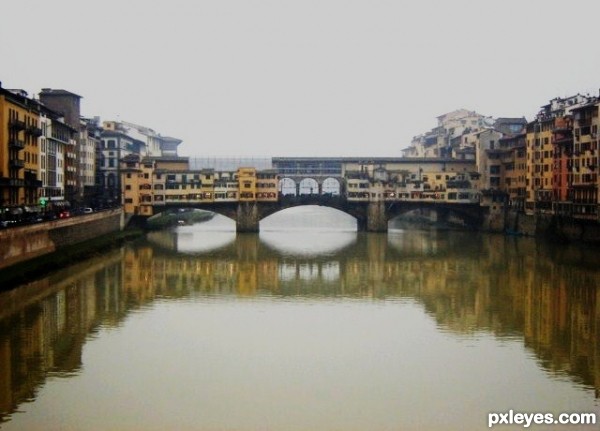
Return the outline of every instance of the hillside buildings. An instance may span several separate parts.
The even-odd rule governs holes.
[[[600,187],[598,173],[598,136],[600,97],[579,94],[565,98],[557,97],[542,107],[533,120],[528,122],[523,118],[499,118],[494,120],[471,111],[459,110],[438,117],[438,126],[429,132],[414,138],[410,146],[403,151],[404,157],[435,157],[457,159],[474,159],[480,176],[479,187],[483,200],[487,196],[493,196],[495,200],[503,199],[508,207],[528,215],[547,214],[599,221]]]

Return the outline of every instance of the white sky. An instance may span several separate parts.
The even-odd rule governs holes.
[[[44,87],[66,89],[82,96],[82,115],[107,120],[119,119],[145,125],[164,135],[183,139],[179,154],[194,156],[399,156],[412,137],[436,126],[437,116],[459,108],[475,110],[484,115],[533,118],[539,107],[555,97],[583,93],[597,94],[600,83],[600,52],[598,41],[599,0],[232,0],[106,0],[94,2],[81,0],[4,0],[0,9],[0,79],[4,88],[21,88],[35,95]]]

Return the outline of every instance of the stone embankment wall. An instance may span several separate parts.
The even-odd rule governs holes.
[[[123,230],[123,215],[121,208],[64,219],[0,230],[0,270],[22,262],[57,251],[64,247],[73,245],[111,233]]]
[[[575,242],[600,244],[600,223],[594,220],[585,220],[562,217],[546,214],[528,215],[508,210],[506,214],[506,227],[505,231],[508,233],[530,236],[535,236],[558,239]]]

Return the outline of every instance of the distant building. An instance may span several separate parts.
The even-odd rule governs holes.
[[[64,122],[64,117],[45,107],[41,111],[41,119],[42,133],[40,141],[40,177],[42,181],[42,188],[39,195],[48,198],[54,208],[59,208],[70,204],[75,198],[75,192],[77,185],[75,162],[77,156],[75,152],[77,131]]]
[[[78,162],[79,170],[78,181],[77,188],[82,193],[85,206],[93,206],[96,201],[97,192],[96,185],[97,159],[97,149],[101,147],[101,129],[99,117],[87,118],[80,118],[80,131],[78,151]]]
[[[102,125],[100,151],[97,152],[97,187],[101,192],[98,198],[102,203],[111,204],[121,202],[121,160],[131,155],[139,156],[141,158],[160,158],[164,156],[171,159],[177,159],[177,147],[182,141],[175,138],[162,136],[151,128],[124,121],[104,121]]]
[[[82,96],[63,89],[43,88],[39,95],[39,99],[45,106],[57,113],[64,119],[64,123],[75,131],[74,144],[66,147],[65,156],[65,196],[67,200],[78,205],[91,205],[95,194],[95,162],[96,146],[99,142],[98,125],[99,120],[82,119],[80,107]]]
[[[436,157],[447,158],[459,153],[466,148],[474,148],[477,137],[477,133],[484,129],[493,127],[494,121],[489,117],[484,116],[473,111],[469,111],[464,109],[460,109],[437,117],[438,122],[438,126],[424,134],[414,137],[409,147],[401,151],[404,157]]]
[[[102,126],[104,130],[113,131],[118,131],[141,143],[139,146],[139,154],[143,157],[177,157],[178,153],[178,147],[183,141],[172,137],[165,137],[148,127],[125,121],[104,121]]]
[[[139,156],[145,147],[147,143],[133,138],[115,124],[104,122],[101,134],[101,141],[97,164],[98,173],[97,178],[98,182],[97,187],[101,194],[97,197],[99,200],[98,204],[109,205],[120,204],[122,197],[120,161],[130,155],[135,155]]]

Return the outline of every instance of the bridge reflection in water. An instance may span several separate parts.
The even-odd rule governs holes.
[[[351,298],[416,302],[442,331],[462,337],[485,333],[507,340],[521,340],[546,372],[561,379],[568,378],[575,386],[598,395],[600,387],[600,273],[594,256],[578,248],[542,246],[530,240],[449,232],[411,232],[397,231],[387,235],[346,232],[334,247],[317,250],[311,254],[300,252],[261,235],[234,235],[209,247],[177,252],[177,240],[169,232],[150,236],[148,242],[136,244],[69,268],[44,279],[0,295],[0,411],[5,421],[25,402],[33,399],[49,377],[79,375],[83,368],[82,347],[101,330],[121,326],[130,314],[141,308],[152,308],[155,301],[181,300],[190,301],[212,297]]]

